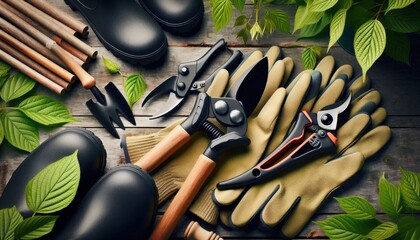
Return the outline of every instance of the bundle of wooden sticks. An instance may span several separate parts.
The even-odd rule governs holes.
[[[86,37],[88,33],[88,26],[81,22],[54,6],[43,0],[0,0],[0,59],[14,67],[57,94],[61,94],[70,87],[71,83],[75,81],[76,77],[68,66],[62,59],[69,57],[77,64],[85,68],[91,59],[95,58],[98,52],[77,37]]]

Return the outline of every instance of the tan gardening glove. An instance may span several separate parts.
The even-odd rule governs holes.
[[[293,68],[293,63],[289,57],[283,60],[277,60],[280,54],[280,49],[277,47],[271,47],[266,55],[269,61],[269,72],[267,85],[259,103],[253,113],[248,119],[248,126],[247,137],[251,139],[251,145],[246,150],[248,157],[255,159],[254,162],[259,159],[269,138],[279,111],[285,96],[285,89],[281,89],[277,90],[281,84],[282,80],[288,78]],[[168,159],[166,163],[152,175],[157,185],[159,193],[159,202],[161,203],[176,192],[181,186],[194,164],[199,155],[203,153],[207,146],[210,140],[204,133],[199,132],[192,135],[192,138],[189,143]],[[228,161],[218,161],[214,174],[210,177],[209,182],[203,189],[203,194],[193,204],[190,209],[194,213],[205,221],[215,224],[218,218],[217,206],[211,201],[211,193],[215,186],[220,180],[213,180],[215,176],[223,176],[225,171],[231,167],[223,167]],[[132,161],[139,158],[149,150],[170,132],[172,128],[178,125],[181,121],[179,121],[164,129],[155,134],[144,136],[135,136],[126,138],[126,149]],[[261,59],[264,55],[259,51],[255,51],[247,58],[230,78],[228,86],[231,86],[240,75],[249,67]],[[213,97],[222,95],[219,88],[216,94],[208,93]],[[217,74],[217,78],[223,78],[227,81],[229,76]],[[236,174],[245,169],[245,168],[234,169],[232,174]],[[249,166],[253,165],[252,161]]]
[[[386,126],[377,126],[387,117],[384,108],[376,108],[380,100],[380,94],[375,90],[363,92],[365,88],[360,83],[361,77],[349,87],[357,97],[352,103],[351,110],[353,117],[344,124],[338,131],[336,135],[338,140],[336,154],[320,157],[303,165],[294,168],[289,172],[272,180],[255,185],[248,189],[243,195],[232,198],[231,191],[235,192],[237,190],[214,191],[214,198],[220,205],[229,206],[232,210],[221,213],[221,219],[225,224],[235,227],[244,227],[255,218],[260,219],[263,224],[271,228],[279,229],[287,238],[292,238],[298,234],[322,203],[332,192],[353,175],[362,167],[364,160],[379,151],[390,138],[390,129]],[[370,131],[365,133],[370,126]],[[361,113],[368,110],[368,113]]]

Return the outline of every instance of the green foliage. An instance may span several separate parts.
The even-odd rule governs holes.
[[[112,74],[114,74],[119,73],[122,78],[124,87],[124,91],[128,99],[128,102],[131,109],[135,103],[143,96],[146,90],[146,83],[144,78],[140,73],[136,74],[132,74],[128,76],[124,74],[120,71],[120,66],[115,62],[102,56],[103,62],[106,69]]]
[[[65,157],[52,163],[42,170],[34,177],[30,181],[26,187],[26,201],[28,206],[33,212],[33,216],[25,219],[21,216],[16,207],[8,208],[0,210],[0,239],[10,240],[19,239],[37,239],[49,233],[53,228],[58,217],[54,215],[35,215],[39,213],[46,214],[55,213],[69,205],[74,199],[80,180],[80,168],[76,150],[73,154]]]
[[[128,98],[128,101],[131,108],[132,108],[135,103],[139,100],[142,95],[144,95],[147,86],[146,85],[145,80],[141,74],[133,74],[129,76],[128,76],[124,83],[124,90]]]
[[[77,157],[77,150],[71,155],[67,156],[49,165],[36,175],[26,186],[26,202],[29,208],[35,213],[42,213],[44,214],[56,212],[68,206],[75,197],[80,177],[80,168]]]
[[[1,209],[0,212],[0,222],[3,224],[0,224],[0,239],[9,240],[14,240],[14,232],[17,226],[23,221],[23,217],[20,214],[15,206],[11,208]]]
[[[290,19],[287,13],[283,10],[271,7],[274,4],[286,4],[292,1],[256,0],[252,2],[254,6],[253,13],[248,15],[242,14],[237,17],[235,18],[234,27],[238,27],[239,29],[236,34],[238,38],[242,38],[243,42],[246,44],[250,36],[252,40],[258,41],[261,37],[265,35],[269,36],[276,31],[286,33],[290,33]],[[242,13],[245,5],[245,0],[210,0],[211,9],[213,22],[215,26],[216,33],[227,26],[231,20],[233,15],[233,8],[237,9],[241,13]]]
[[[314,69],[316,65],[317,60],[321,57],[322,53],[322,48],[318,46],[312,46],[305,49],[302,54],[302,62],[305,69]]]
[[[389,221],[384,222],[376,218],[376,212],[373,206],[366,200],[360,197],[354,196],[343,198],[336,198],[339,204],[346,214],[338,215],[329,218],[323,221],[314,222],[320,226],[327,236],[333,239],[371,239],[376,240],[389,239],[420,239],[420,220],[412,215],[405,215],[408,213],[415,213],[420,211],[419,207],[420,201],[420,174],[415,173],[401,169],[402,174],[402,178],[397,187],[391,183],[383,175],[379,182],[379,205],[384,212],[395,222]],[[410,212],[403,211],[408,209]]]
[[[290,33],[290,18],[286,13],[273,5],[297,4],[292,33],[299,32],[297,40],[316,37],[324,33],[330,32],[327,53],[342,36],[345,28],[351,28],[356,34],[354,41],[357,61],[362,68],[364,78],[371,67],[383,53],[398,61],[409,63],[410,43],[406,34],[420,32],[420,12],[419,4],[414,0],[291,0],[252,0],[254,14],[246,14],[244,7],[245,0],[211,0],[213,21],[216,27],[216,32],[227,26],[233,15],[233,7],[242,14],[235,19],[234,27],[238,27],[237,37],[247,43],[249,39],[256,42],[264,35],[268,36],[276,31],[284,33]],[[303,52],[302,59],[307,60],[305,68],[310,68],[309,59],[311,64],[314,57],[308,50]]]
[[[6,64],[0,61],[0,79],[6,79],[0,85],[0,98],[4,101],[0,106],[0,145],[5,138],[12,146],[25,151],[30,152],[36,148],[39,144],[39,124],[48,125],[60,124],[75,121],[65,106],[65,105],[51,98],[44,96],[23,97],[34,88],[35,82],[24,74],[20,73],[10,76],[10,67]],[[14,106],[17,101],[18,105]]]

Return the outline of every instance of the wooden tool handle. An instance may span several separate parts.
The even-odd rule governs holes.
[[[4,61],[33,79],[49,89],[58,94],[62,94],[64,92],[64,88],[55,83],[51,80],[42,75],[13,57],[8,54],[2,50],[0,48],[0,60]]]
[[[184,234],[184,239],[189,240],[222,240],[224,239],[212,231],[208,231],[200,226],[198,222],[194,221],[191,221],[188,226]]]
[[[152,240],[161,240],[168,239],[179,222],[183,215],[191,204],[197,194],[202,186],[205,182],[213,170],[216,164],[213,160],[202,154],[199,158],[180,189],[165,212],[162,218],[154,230],[150,238]]]
[[[180,126],[177,126],[161,141],[138,161],[135,164],[149,173],[159,166],[170,156],[176,151],[189,141],[190,136],[186,130]]]
[[[71,56],[60,47],[56,42],[52,41],[51,46],[47,46],[47,49],[48,48],[53,52],[68,66],[79,79],[82,83],[83,87],[89,89],[94,86],[96,82],[93,76],[92,76],[88,73],[78,64],[73,60]]]

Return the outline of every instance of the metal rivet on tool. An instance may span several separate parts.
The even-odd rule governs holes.
[[[326,125],[330,125],[332,123],[333,119],[333,117],[329,114],[325,114],[321,116],[321,122]]]
[[[182,67],[180,72],[182,76],[183,75],[187,75],[189,71],[187,67]]]
[[[225,101],[221,100],[218,100],[214,105],[215,110],[217,114],[223,115],[227,113],[229,109],[228,105]]]
[[[181,82],[179,82],[178,81],[177,86],[180,90],[184,90],[185,88],[185,83]]]
[[[323,130],[319,130],[318,133],[319,136],[323,138],[324,137],[326,136],[326,132]]]
[[[236,124],[238,124],[242,123],[244,119],[243,115],[240,111],[235,109],[231,111],[229,116],[231,121]]]

